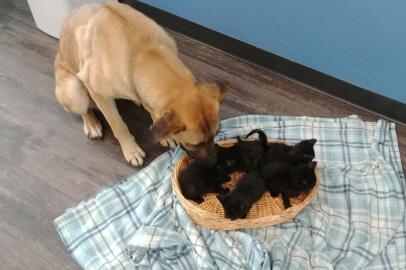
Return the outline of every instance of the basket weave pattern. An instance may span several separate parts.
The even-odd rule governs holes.
[[[199,204],[191,200],[186,199],[181,192],[178,177],[183,170],[190,164],[191,159],[185,154],[176,165],[172,179],[172,183],[173,189],[178,199],[192,220],[196,223],[204,227],[220,230],[227,230],[247,228],[253,228],[264,227],[285,222],[295,217],[306,205],[310,203],[313,198],[316,194],[319,186],[319,180],[318,176],[315,187],[305,194],[302,194],[295,198],[290,198],[292,207],[285,209],[280,195],[274,198],[267,192],[262,196],[260,200],[253,204],[249,211],[247,218],[243,219],[231,220],[224,217],[224,211],[221,203],[216,197],[215,193],[205,194],[203,203]],[[228,187],[232,190],[236,185],[238,181],[244,174],[243,172],[236,172],[230,175],[232,180],[222,185]],[[224,147],[231,146],[236,141],[224,141],[218,144]]]

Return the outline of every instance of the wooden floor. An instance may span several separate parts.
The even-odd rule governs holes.
[[[91,196],[105,186],[113,185],[121,179],[135,172],[123,159],[118,143],[113,139],[111,131],[106,128],[104,140],[91,141],[84,136],[81,120],[76,116],[66,113],[57,103],[54,96],[53,59],[56,52],[58,41],[36,29],[26,1],[22,0],[0,0],[0,269],[79,269],[64,248],[53,226],[53,220],[66,209]],[[231,90],[222,107],[221,118],[247,114],[303,115],[327,117],[341,117],[356,113],[365,120],[378,120],[378,116],[328,96],[322,93],[272,73],[247,64],[190,39],[174,34],[179,45],[182,58],[202,82],[224,79],[231,83]],[[129,102],[119,102],[119,109],[141,145],[148,153],[148,163],[165,150],[149,142],[148,130],[151,120],[145,112]],[[399,125],[397,129],[402,156],[403,168],[406,164],[406,127]]]

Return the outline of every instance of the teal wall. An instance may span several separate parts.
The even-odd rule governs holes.
[[[273,53],[361,87],[402,102],[406,103],[406,1],[392,0],[388,1],[364,0],[342,0],[338,1],[324,0],[259,0],[255,1],[243,0],[206,0],[202,1],[190,0],[143,0],[141,1],[199,24]]]

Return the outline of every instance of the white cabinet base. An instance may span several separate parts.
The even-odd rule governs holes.
[[[65,17],[69,14],[71,10],[83,4],[90,3],[102,3],[106,1],[102,0],[40,0],[28,0],[29,6],[37,27],[44,32],[54,37],[59,38],[60,30],[63,21]]]

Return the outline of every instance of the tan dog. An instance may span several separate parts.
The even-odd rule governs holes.
[[[76,10],[66,19],[62,28],[59,50],[55,60],[56,96],[60,104],[68,111],[81,115],[84,123],[84,132],[90,138],[98,138],[102,136],[101,124],[90,108],[95,104],[106,118],[122,149],[125,159],[134,166],[142,165],[145,155],[144,151],[138,146],[116,108],[115,99],[119,98],[131,100],[137,104],[143,106],[151,115],[153,122],[151,129],[152,137],[165,146],[173,147],[177,140],[193,158],[203,163],[214,164],[217,158],[213,138],[219,129],[219,106],[227,91],[225,86],[214,84],[198,85],[194,76],[178,57],[176,44],[172,38],[155,22],[129,6],[117,3],[109,3],[104,5],[92,4],[83,6]]]

